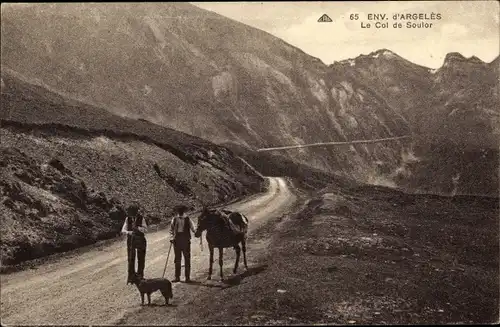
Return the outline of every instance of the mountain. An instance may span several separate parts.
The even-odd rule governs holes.
[[[498,59],[489,64],[474,56],[467,58],[458,53],[448,53],[441,68],[434,70],[411,63],[389,50],[382,49],[366,55],[362,55],[354,59],[345,60],[331,65],[331,76],[349,76],[361,83],[374,90],[387,101],[389,105],[403,115],[412,132],[422,134],[426,133],[440,135],[446,138],[452,138],[456,141],[463,139],[462,145],[476,147],[484,145],[488,147],[494,147],[499,134],[498,113]]]
[[[348,76],[366,85],[387,101],[390,106],[407,119],[408,112],[407,111],[413,104],[418,102],[423,94],[428,94],[432,88],[431,74],[429,68],[414,64],[387,49],[381,49],[366,55],[361,55],[356,58],[336,62],[330,66],[330,75],[333,79],[342,76]]]
[[[474,56],[467,58],[458,53],[448,53],[441,68],[435,70],[429,69],[409,62],[386,48],[372,53],[330,65],[332,76],[348,76],[374,90],[402,115],[409,126],[416,142],[406,149],[402,164],[392,175],[399,186],[429,192],[488,194],[498,195],[498,153],[500,133],[500,104],[498,90],[498,57],[490,63],[486,63]]]
[[[442,123],[435,128],[465,145],[492,147],[498,144],[498,138],[500,134],[500,106],[498,90],[498,64],[495,68],[495,61],[489,64],[473,56],[468,59],[457,53],[451,53],[446,56],[443,66],[435,72],[433,96],[427,104],[436,109],[437,118],[441,118]]]
[[[449,55],[443,66],[436,72],[410,62],[385,48],[367,55],[327,66],[319,60],[267,33],[186,3],[83,4],[34,4],[30,6],[2,6],[2,65],[22,74],[31,80],[39,80],[50,88],[84,102],[96,104],[119,116],[143,119],[219,143],[241,145],[251,149],[263,147],[359,139],[371,139],[411,134],[414,140],[361,145],[290,150],[281,153],[289,159],[364,182],[403,187],[407,189],[449,193],[498,193],[498,163],[493,159],[498,150],[496,128],[489,119],[498,119],[495,71],[499,65],[481,63],[477,58],[463,59],[455,54]],[[474,170],[476,151],[485,156],[484,170]],[[448,165],[462,162],[462,150],[467,150],[467,164],[450,170]],[[474,187],[456,174],[481,182]],[[446,150],[435,151],[435,145],[446,144]]]
[[[26,81],[20,75],[3,68],[2,73],[0,124],[0,216],[2,220],[0,251],[2,259],[0,267],[66,250],[116,236],[121,229],[127,208],[136,201],[151,226],[168,222],[175,204],[183,204],[196,208],[203,204],[213,204],[234,199],[260,191],[264,180],[228,149],[190,135],[144,121],[119,117],[99,108],[78,102]]]
[[[433,88],[429,96],[409,109],[412,115],[414,131],[426,135],[426,142],[419,145],[416,156],[426,156],[426,162],[414,168],[417,179],[410,184],[417,185],[421,184],[421,176],[430,170],[435,173],[434,187],[447,184],[449,189],[453,183],[452,193],[459,192],[477,194],[489,194],[498,196],[498,186],[500,134],[500,103],[498,89],[498,59],[488,64],[475,57],[466,58],[459,54],[451,53],[446,56],[443,66],[433,74]]]
[[[326,79],[327,66],[317,59],[267,33],[185,3],[153,4],[85,4],[49,4],[19,8],[6,6],[2,12],[2,64],[32,79],[39,79],[49,86],[83,101],[100,104],[117,115],[144,119],[217,142],[231,142],[253,147],[308,143],[322,141],[396,136],[407,133],[409,127],[383,101],[361,85],[354,85],[348,80],[331,83]],[[394,166],[400,155],[400,149],[382,145],[308,150],[291,151],[288,156],[319,168],[335,171],[367,181],[374,178],[378,169],[374,161]]]

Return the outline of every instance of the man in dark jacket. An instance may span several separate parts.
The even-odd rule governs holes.
[[[144,275],[145,259],[147,243],[146,241],[145,234],[147,230],[147,224],[145,219],[139,212],[139,205],[134,203],[127,210],[127,214],[122,229],[122,233],[127,235],[127,244],[128,266],[128,275],[127,284],[132,283],[133,277],[136,274],[135,269],[135,259],[137,255],[137,262],[138,260],[137,274],[142,278]]]
[[[180,282],[181,266],[181,256],[184,256],[185,276],[185,281],[190,283],[190,260],[191,238],[191,231],[196,232],[192,221],[185,213],[188,208],[182,205],[174,208],[177,214],[171,221],[170,232],[172,237],[171,241],[174,246],[175,278],[173,282]]]

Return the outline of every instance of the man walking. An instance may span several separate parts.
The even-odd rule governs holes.
[[[171,221],[170,232],[172,237],[171,241],[174,247],[175,277],[174,282],[180,282],[181,264],[181,256],[184,256],[185,276],[185,280],[188,284],[190,281],[190,261],[191,239],[191,232],[196,232],[192,221],[185,213],[188,208],[182,205],[174,208],[177,214]]]
[[[144,275],[145,259],[147,244],[145,236],[147,229],[147,224],[145,219],[139,212],[139,208],[138,204],[134,203],[127,210],[127,214],[122,229],[122,233],[127,235],[127,245],[128,267],[128,275],[127,284],[132,283],[135,273],[135,259],[137,255],[137,274],[142,278]]]

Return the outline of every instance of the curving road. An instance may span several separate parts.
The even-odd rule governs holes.
[[[28,270],[1,276],[1,325],[6,326],[10,325],[67,324],[99,325],[130,322],[145,309],[140,306],[140,297],[135,286],[126,285],[126,250],[124,239],[108,245],[94,248],[82,254],[68,255],[51,264],[43,264],[35,270]],[[295,203],[296,197],[290,190],[286,181],[281,178],[269,177],[269,186],[267,192],[253,196],[245,200],[228,206],[231,210],[238,210],[249,217],[249,239],[252,240],[252,233],[259,227],[264,225],[270,218],[282,215]],[[161,277],[165,263],[169,242],[168,231],[162,230],[149,233],[145,273],[146,277]],[[199,239],[193,238],[192,245],[192,279],[197,280],[204,280],[208,269],[208,250],[204,242],[204,252],[200,251]],[[181,306],[187,284],[178,283],[174,285],[174,302]],[[168,279],[173,279],[173,252],[172,250],[166,275]],[[217,260],[215,260],[213,279],[219,280],[219,273]],[[156,292],[152,297],[152,303],[164,303]],[[224,260],[225,268],[234,265],[234,260]],[[175,317],[175,307],[169,307],[169,317]],[[227,249],[225,257],[233,251],[232,249]],[[247,250],[251,257],[251,247]],[[219,258],[216,250],[215,259]],[[169,323],[175,318],[168,318]],[[244,268],[241,262],[240,271]]]

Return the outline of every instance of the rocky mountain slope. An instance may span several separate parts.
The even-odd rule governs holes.
[[[102,104],[115,114],[137,118],[142,118],[217,142],[233,142],[254,147],[371,137],[375,136],[384,137],[405,134],[409,130],[400,116],[394,114],[385,102],[360,85],[354,85],[348,80],[331,83],[326,79],[326,66],[319,60],[269,34],[188,4],[123,4],[117,5],[81,4],[54,4],[24,8],[4,8],[2,15],[2,64],[31,78],[40,80],[51,87],[86,101]],[[394,166],[400,155],[400,150],[391,146],[374,145],[355,148],[318,149],[289,152],[295,159],[323,169],[333,170],[368,181],[376,175],[377,167],[373,162],[378,161]],[[21,57],[16,55],[20,51],[26,54]],[[29,29],[23,24],[29,20]]]
[[[485,63],[476,57],[466,58],[456,52],[447,55],[441,68],[434,70],[413,64],[387,49],[383,49],[354,59],[337,62],[330,66],[332,70],[331,76],[347,76],[367,85],[388,102],[388,104],[402,115],[415,136],[412,144],[407,147],[400,167],[392,175],[397,184],[408,189],[442,193],[498,194],[498,153],[500,134],[500,104],[498,91],[499,71],[499,58],[490,63]]]
[[[227,149],[195,137],[144,121],[122,118],[99,108],[80,103],[49,91],[42,86],[30,84],[6,69],[2,69],[0,148],[0,214],[2,221],[0,229],[2,239],[0,245],[1,267],[50,253],[64,251],[100,240],[116,236],[120,231],[126,209],[134,202],[138,202],[142,213],[151,226],[168,222],[174,206],[181,203],[197,208],[202,204],[214,204],[257,192],[262,188],[263,179]]]
[[[458,53],[448,53],[441,68],[435,70],[413,64],[387,49],[383,49],[357,58],[334,63],[330,65],[332,77],[347,76],[367,85],[387,101],[389,105],[403,115],[413,132],[419,134],[428,134],[427,140],[453,139],[456,143],[470,148],[487,147],[496,147],[500,133],[498,81],[498,58],[490,63],[485,63],[476,57],[466,58]]]
[[[100,104],[114,114],[134,118],[141,118],[219,143],[233,143],[251,148],[355,139],[370,139],[418,133],[411,144],[406,141],[365,145],[287,150],[284,155],[298,162],[366,182],[428,192],[498,194],[498,114],[498,65],[483,63],[474,58],[466,59],[451,53],[437,72],[412,63],[386,49],[328,66],[317,59],[267,33],[189,4],[86,4],[49,4],[25,6],[2,6],[2,64],[32,79],[40,80],[51,88],[86,102]]]

